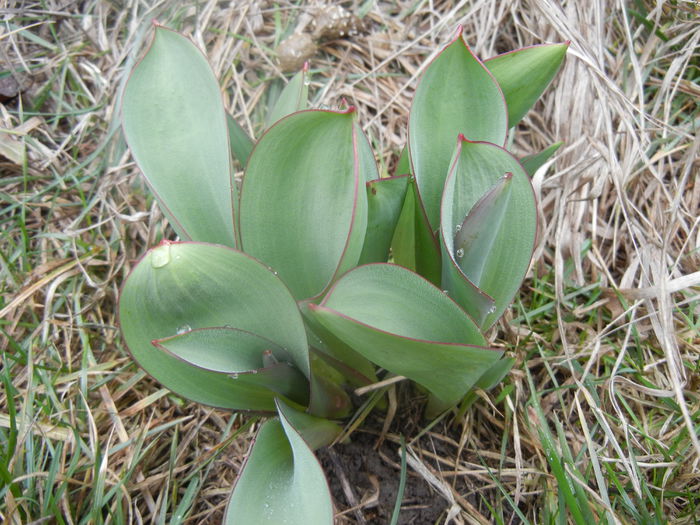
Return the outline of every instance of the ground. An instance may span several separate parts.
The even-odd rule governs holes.
[[[401,436],[405,437],[408,481],[399,523],[695,523],[700,517],[699,369],[700,253],[697,115],[700,29],[696,2],[500,0],[446,1],[366,1],[341,3],[361,20],[347,35],[328,35],[302,49],[310,61],[312,105],[337,106],[343,98],[356,105],[382,171],[391,174],[404,144],[410,99],[425,62],[462,24],[465,38],[481,58],[537,42],[572,42],[562,72],[516,131],[514,149],[524,155],[564,141],[553,162],[533,177],[542,222],[534,264],[512,308],[488,336],[517,360],[503,384],[432,425],[421,419],[421,395],[404,382],[389,389],[398,410],[375,413],[345,443],[319,453],[332,487],[339,523],[389,523],[401,469]],[[4,523],[216,523],[260,419],[191,404],[165,390],[131,362],[119,334],[114,310],[120,285],[143,250],[172,233],[150,196],[122,138],[119,119],[120,98],[127,75],[149,37],[152,19],[190,35],[207,54],[221,84],[226,107],[250,134],[258,133],[268,106],[289,75],[280,69],[279,42],[296,31],[312,32],[318,2],[59,2],[47,0],[0,6],[0,352],[0,520]]]

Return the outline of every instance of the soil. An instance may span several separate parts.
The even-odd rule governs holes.
[[[329,449],[323,449],[316,452],[328,479],[336,510],[340,514],[336,524],[355,524],[382,525],[390,523],[396,501],[400,477],[400,456],[398,443],[384,440],[377,449],[383,423],[383,414],[378,414],[370,417],[361,428],[352,434],[349,443],[336,445]],[[451,505],[446,500],[409,466],[407,472],[407,478],[398,521],[400,525],[423,525],[443,523]],[[404,435],[408,441],[421,430],[425,422],[421,420],[422,407],[414,405],[402,415],[398,414],[391,426],[390,433]],[[415,444],[440,452],[440,443],[432,442],[426,446],[427,438],[423,438]],[[429,460],[430,465],[435,467],[434,462]]]

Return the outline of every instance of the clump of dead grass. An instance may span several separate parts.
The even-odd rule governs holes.
[[[573,523],[588,516],[611,522],[633,522],[651,517],[691,523],[699,511],[698,387],[700,255],[697,116],[699,28],[693,3],[620,3],[535,0],[479,1],[473,2],[347,2],[346,7],[364,15],[365,32],[352,38],[326,41],[312,60],[314,102],[335,105],[344,97],[357,106],[382,168],[390,173],[406,137],[408,107],[423,64],[460,25],[479,56],[486,57],[511,48],[546,41],[572,41],[566,64],[553,86],[519,127],[514,147],[525,155],[559,140],[566,142],[553,164],[534,177],[544,223],[535,267],[518,303],[495,335],[519,360],[504,386],[409,444],[410,472],[426,479],[446,505],[443,517],[461,523],[520,520],[538,522],[564,512]],[[311,18],[314,5],[283,2],[127,3],[120,8],[98,1],[66,6],[50,1],[0,9],[0,50],[4,72],[17,78],[23,96],[1,105],[0,214],[0,342],[4,388],[0,395],[0,446],[3,450],[0,514],[6,523],[24,523],[54,515],[67,523],[112,521],[134,523],[186,513],[190,522],[209,523],[219,517],[256,421],[184,403],[145,377],[126,357],[116,329],[115,306],[119,285],[140,253],[169,232],[137,174],[118,131],[118,105],[125,77],[154,17],[191,35],[207,53],[223,87],[226,106],[253,135],[266,110],[269,85],[284,79],[272,54],[278,43]],[[398,445],[403,428],[390,428],[383,438]],[[559,498],[566,483],[571,484],[571,500]],[[436,455],[433,440],[447,443]]]

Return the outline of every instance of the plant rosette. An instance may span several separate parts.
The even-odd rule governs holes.
[[[459,31],[426,67],[415,93],[408,121],[408,143],[395,176],[380,178],[373,153],[352,106],[339,110],[307,109],[308,68],[292,77],[271,110],[263,134],[254,142],[225,110],[218,83],[202,52],[187,38],[156,23],[151,45],[131,73],[122,101],[123,130],[132,153],[162,211],[180,239],[151,248],[135,266],[122,287],[119,303],[120,328],[128,350],[141,367],[166,387],[189,400],[221,408],[266,414],[229,499],[225,524],[332,524],[333,507],[328,485],[313,450],[331,443],[342,432],[338,422],[353,410],[348,389],[378,382],[377,370],[411,379],[428,393],[428,416],[451,409],[474,388],[492,389],[508,373],[513,361],[488,345],[484,334],[508,308],[530,265],[537,232],[537,208],[530,175],[554,153],[556,145],[533,157],[518,160],[506,147],[509,132],[539,97],[562,64],[568,44],[532,46],[481,61],[473,55]],[[245,167],[241,185],[234,180],[233,162]]]

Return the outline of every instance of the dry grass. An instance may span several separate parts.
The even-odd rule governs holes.
[[[377,2],[346,3],[366,12],[363,34],[324,43],[312,59],[314,102],[335,105],[344,97],[357,105],[382,167],[390,171],[406,138],[407,111],[423,63],[462,23],[467,39],[481,58],[538,41],[572,41],[565,68],[520,128],[514,147],[525,155],[559,140],[566,142],[551,166],[534,177],[545,224],[536,263],[519,300],[496,335],[519,359],[505,385],[411,445],[410,469],[427,479],[445,501],[442,521],[458,523],[579,521],[578,515],[612,523],[657,522],[694,523],[700,515],[699,371],[700,249],[697,116],[700,28],[695,2],[506,0]],[[311,7],[287,2],[102,2],[64,3],[49,1],[6,3],[0,10],[0,81],[10,75],[18,81],[23,95],[0,106],[0,350],[2,354],[0,412],[0,519],[5,523],[180,523],[210,523],[221,513],[256,421],[182,402],[143,375],[127,358],[115,324],[115,301],[120,283],[140,253],[169,232],[130,159],[118,129],[118,106],[124,80],[153,18],[190,34],[206,52],[224,87],[226,105],[251,133],[266,109],[268,85],[283,78],[272,52],[283,36],[309,22]],[[573,500],[563,497],[562,484],[569,484]]]

